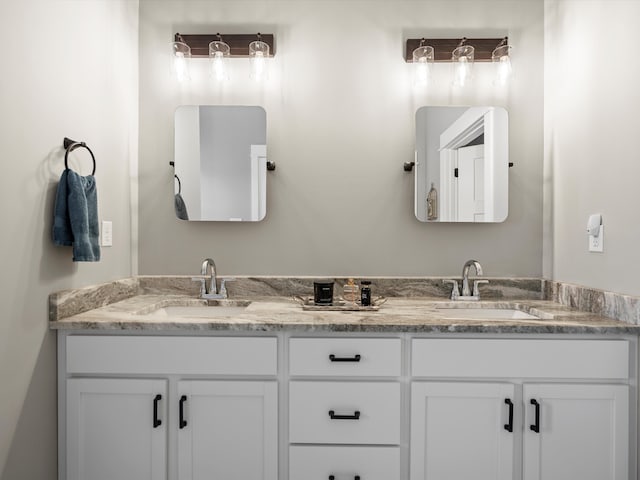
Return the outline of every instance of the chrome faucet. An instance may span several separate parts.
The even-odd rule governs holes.
[[[192,278],[192,280],[197,281],[201,283],[200,293],[200,297],[204,299],[222,299],[227,298],[226,279],[222,279],[220,290],[217,287],[217,275],[215,262],[210,258],[206,258],[203,262],[201,268],[201,276]]]
[[[443,280],[443,282],[452,284],[452,290],[450,298],[454,301],[459,300],[468,300],[475,301],[479,300],[479,284],[490,282],[487,280],[479,280],[477,279],[473,281],[473,289],[472,291],[469,285],[469,269],[473,266],[478,276],[483,275],[483,271],[479,262],[475,260],[468,260],[464,265],[462,275],[462,287],[459,291],[457,280]]]
[[[216,266],[214,260],[210,258],[206,258],[203,262],[201,268],[201,275],[209,275],[209,287],[207,285],[206,279],[203,284],[204,294],[217,294],[217,279]]]
[[[476,272],[477,276],[482,276],[483,274],[482,268],[478,261],[474,260],[468,260],[464,265],[462,275],[462,287],[461,296],[471,296],[472,294],[469,285],[469,271],[471,266],[473,266]]]

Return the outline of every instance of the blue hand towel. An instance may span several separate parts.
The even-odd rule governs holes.
[[[186,204],[180,193],[176,193],[174,199],[174,208],[177,218],[184,220],[189,220]]]
[[[68,211],[67,202],[68,191],[67,184],[67,175],[69,170],[65,169],[62,174],[57,189],[54,210],[53,241],[55,245],[62,246],[72,246],[73,242],[73,234],[71,230],[71,225]]]
[[[97,189],[94,175],[83,177],[69,169],[65,169],[58,185],[54,210],[53,240],[55,245],[73,246],[73,261],[100,261],[99,235],[99,227],[97,207]]]

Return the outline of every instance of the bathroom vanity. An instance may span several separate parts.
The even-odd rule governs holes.
[[[480,302],[480,306],[503,309],[507,306],[537,315],[536,319],[444,318],[452,302],[423,298],[390,299],[378,312],[306,312],[288,297],[254,297],[247,306],[218,305],[206,316],[194,297],[146,294],[51,322],[58,331],[60,479],[146,478],[150,479],[379,480],[424,480],[452,478],[513,479],[565,478],[626,480],[636,478],[637,422],[637,327],[577,311],[547,301]]]

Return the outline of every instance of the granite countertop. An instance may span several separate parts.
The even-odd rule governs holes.
[[[230,299],[217,302],[219,306],[210,306],[191,292],[185,292],[175,288],[167,290],[131,288],[126,280],[114,286],[126,292],[107,299],[95,289],[90,291],[94,297],[102,299],[89,310],[86,304],[78,314],[62,315],[64,305],[77,295],[79,290],[63,292],[51,298],[52,310],[50,328],[58,330],[119,331],[215,331],[252,332],[286,331],[307,332],[388,332],[433,333],[495,333],[640,334],[640,326],[627,323],[571,308],[552,301],[536,299],[534,294],[522,299],[513,298],[489,299],[478,302],[452,302],[441,296],[389,296],[378,311],[307,311],[291,296],[270,292],[267,296],[258,292],[242,295],[230,295]],[[460,319],[444,318],[438,307],[511,308],[539,316],[534,319]],[[174,308],[174,313],[167,314],[166,307]]]

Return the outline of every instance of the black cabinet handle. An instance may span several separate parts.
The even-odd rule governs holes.
[[[508,398],[507,397],[504,401],[509,407],[508,419],[508,423],[504,425],[505,430],[509,432],[513,432],[513,421],[514,405],[512,401]]]
[[[337,414],[332,410],[328,412],[329,415],[332,420],[358,420],[360,416],[360,411],[355,411],[353,415],[339,415]]]
[[[329,475],[328,480],[335,480],[335,476],[333,475]],[[361,480],[361,477],[359,475],[355,475],[354,478],[354,480]]]
[[[182,429],[187,426],[187,422],[184,418],[184,404],[187,400],[187,396],[186,395],[182,395],[180,399],[179,406],[179,428]]]
[[[530,430],[535,431],[533,432],[539,433],[540,429],[540,405],[538,401],[534,399],[531,399],[530,402],[531,405],[534,405],[535,409],[535,423],[531,425],[530,426]]]
[[[155,428],[159,427],[162,423],[162,422],[158,417],[158,405],[162,398],[162,395],[158,394],[154,396],[153,405],[153,428]]]
[[[329,358],[331,362],[359,362],[361,359],[361,355],[357,354],[352,357],[337,357],[333,354],[329,354]]]

